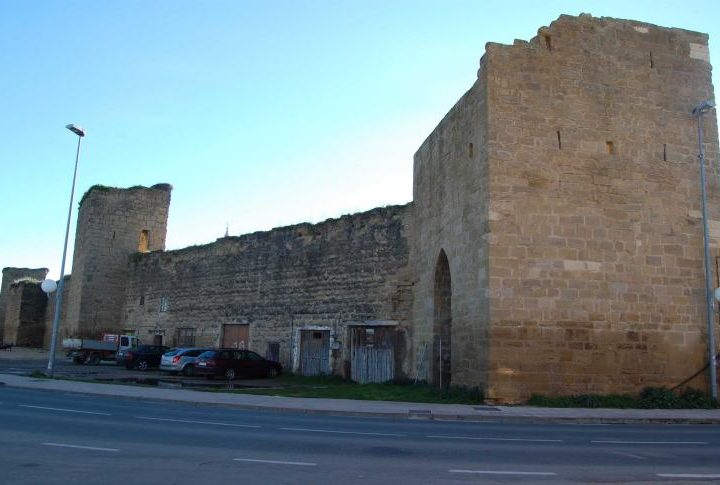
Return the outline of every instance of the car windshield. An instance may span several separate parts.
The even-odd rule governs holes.
[[[167,357],[173,356],[183,351],[181,350],[183,349],[174,349],[165,353],[164,356],[169,356]]]

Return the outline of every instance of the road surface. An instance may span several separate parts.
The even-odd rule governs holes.
[[[653,482],[676,481],[683,483],[720,481],[720,427],[695,425],[596,425],[475,423],[357,418],[247,411],[224,407],[123,399],[0,387],[0,482],[17,484],[90,483],[115,484],[142,483],[190,483],[325,484],[387,483],[398,484],[503,483]]]

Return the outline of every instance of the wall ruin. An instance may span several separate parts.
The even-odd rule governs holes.
[[[131,264],[124,309],[124,329],[136,331],[146,341],[157,335],[168,345],[177,345],[179,329],[192,329],[198,346],[221,346],[223,327],[227,325],[248,325],[249,337],[247,347],[266,355],[269,343],[279,344],[279,358],[284,365],[297,369],[301,330],[330,331],[332,355],[331,370],[343,375],[348,323],[381,320],[396,320],[404,343],[409,328],[408,309],[411,302],[411,282],[407,273],[408,255],[408,237],[412,205],[380,208],[315,224],[303,224],[236,237],[225,237],[211,244],[178,250],[135,255]]]

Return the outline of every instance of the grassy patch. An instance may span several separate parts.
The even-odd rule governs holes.
[[[468,388],[453,386],[444,391],[432,386],[422,383],[417,384],[407,383],[359,384],[331,376],[323,377],[308,377],[293,375],[284,375],[273,381],[278,385],[283,387],[258,389],[237,389],[231,392],[290,397],[368,400],[457,404],[482,404],[483,396],[477,388]]]
[[[562,408],[611,408],[634,409],[713,409],[720,408],[720,402],[713,399],[701,391],[690,388],[678,395],[665,388],[656,388],[648,387],[643,390],[639,396],[634,396],[626,394],[620,395],[615,394],[607,395],[583,395],[552,397],[534,395],[528,400],[527,404],[532,406]]]
[[[48,378],[50,377],[43,372],[44,371],[38,370],[33,370],[29,375],[29,377],[36,378]]]

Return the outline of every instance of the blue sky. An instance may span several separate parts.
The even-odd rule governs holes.
[[[426,1],[170,1],[60,1],[0,0],[0,171],[0,190],[5,204],[0,214],[0,266],[49,267],[52,277],[58,277],[77,138],[63,127],[74,122],[87,129],[81,154],[67,269],[70,273],[77,200],[93,183],[121,187],[169,182],[174,186],[168,229],[167,249],[211,242],[228,231],[233,235],[303,222],[314,222],[383,205],[407,203],[412,197],[412,155],[452,105],[473,84],[486,41],[510,43],[516,38],[528,40],[562,13],[625,18],[710,33],[711,64],[720,66],[720,4],[710,1],[551,1],[538,2]]]

